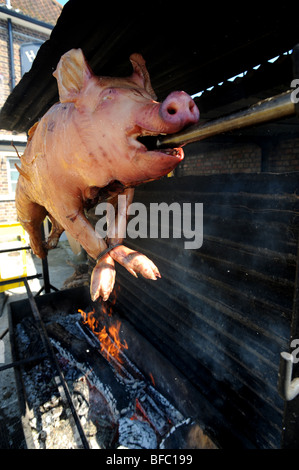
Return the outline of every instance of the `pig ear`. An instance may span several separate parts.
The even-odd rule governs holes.
[[[53,75],[57,79],[60,101],[61,102],[74,102],[77,100],[78,96],[88,79],[90,79],[93,75],[86,61],[81,49],[72,49],[62,56]]]
[[[133,67],[133,73],[131,77],[133,81],[146,90],[153,98],[153,99],[157,99],[156,95],[152,87],[149,74],[145,64],[145,60],[143,58],[140,54],[135,53],[130,56],[130,60]]]

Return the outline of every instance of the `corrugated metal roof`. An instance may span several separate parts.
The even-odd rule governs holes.
[[[278,9],[270,9],[261,4],[258,10],[248,9],[244,13],[244,6],[230,8],[227,3],[214,6],[207,4],[194,5],[188,2],[178,9],[173,3],[163,3],[163,10],[160,4],[151,3],[149,8],[138,8],[124,4],[113,6],[106,2],[91,1],[84,3],[78,0],[70,0],[65,6],[49,40],[41,48],[32,69],[21,81],[10,96],[0,115],[0,127],[21,132],[28,129],[58,98],[56,82],[52,75],[61,54],[74,47],[82,48],[96,75],[124,76],[132,72],[128,59],[132,52],[141,52],[146,60],[154,88],[160,100],[172,91],[181,89],[192,94],[225,80],[293,47],[299,40],[299,32],[296,19],[298,6],[292,6],[292,15],[289,6],[280,4]]]

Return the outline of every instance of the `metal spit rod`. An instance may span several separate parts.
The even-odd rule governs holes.
[[[215,135],[242,128],[267,122],[296,114],[295,104],[291,99],[292,90],[262,101],[252,106],[245,110],[240,111],[203,124],[197,124],[186,129],[178,133],[161,137],[157,142],[158,147],[165,147],[169,145],[173,147],[177,145],[181,146],[193,142],[202,140]]]

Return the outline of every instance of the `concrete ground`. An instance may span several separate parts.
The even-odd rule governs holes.
[[[20,414],[15,384],[14,369],[11,368],[0,372],[0,449],[10,448],[11,449],[18,449],[24,447],[24,440],[21,428]],[[65,280],[74,273],[74,267],[68,264],[69,261],[73,266],[83,261],[82,257],[74,255],[67,240],[60,241],[57,248],[49,252],[48,257],[50,284],[59,289],[63,289]],[[12,361],[10,344],[9,340],[7,307],[9,303],[28,297],[25,287],[18,287],[13,289],[9,289],[0,294],[0,367]],[[27,275],[42,273],[42,264],[40,259],[26,251],[27,255]],[[43,279],[34,279],[29,282],[30,288],[35,295],[43,285]],[[15,261],[13,255],[9,260],[10,268]]]

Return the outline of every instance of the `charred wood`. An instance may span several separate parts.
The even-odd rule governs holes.
[[[50,337],[51,338],[59,342],[63,349],[69,352],[79,364],[85,364],[86,367],[96,375],[103,384],[109,384],[108,386],[111,390],[114,398],[116,401],[116,409],[119,410],[129,407],[129,398],[123,386],[116,378],[113,371],[110,367],[107,367],[107,362],[96,349],[91,346],[86,350],[86,342],[75,336],[66,330],[60,323],[53,322],[46,325],[47,331]]]

